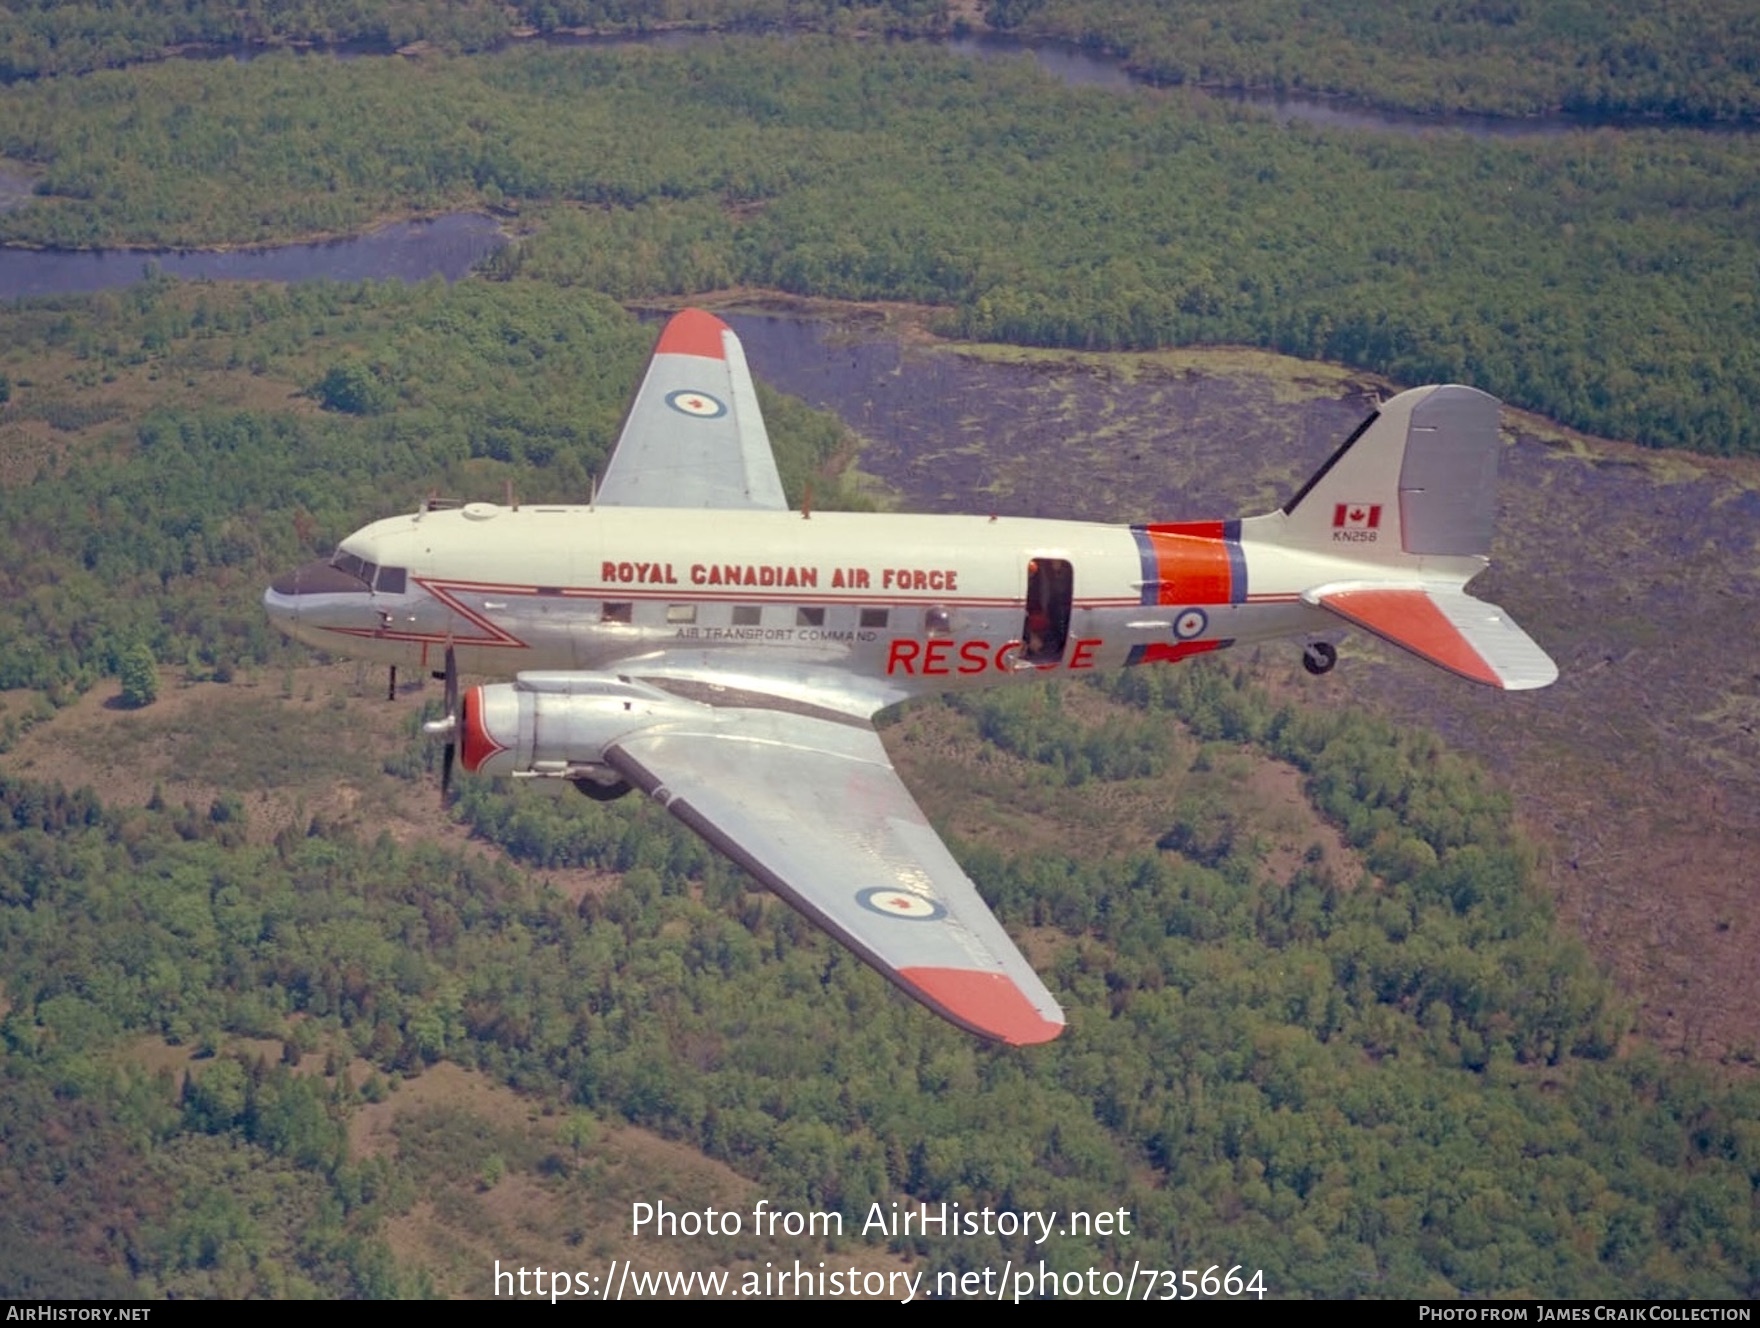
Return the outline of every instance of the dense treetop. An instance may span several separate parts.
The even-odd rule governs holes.
[[[603,298],[532,282],[267,288],[193,287],[158,278],[121,295],[39,302],[0,313],[7,355],[27,383],[0,418],[10,440],[44,425],[62,450],[0,489],[0,688],[82,689],[142,648],[201,677],[267,661],[286,649],[262,617],[261,586],[281,569],[329,551],[346,533],[391,510],[412,510],[426,493],[499,496],[509,480],[525,500],[586,502],[655,335]],[[823,465],[846,445],[836,420],[759,387],[784,487],[796,502],[811,476],[821,508],[852,503]],[[206,399],[226,374],[276,382],[277,409],[222,407]],[[336,397],[338,378],[359,390]]]
[[[1000,31],[1065,40],[1120,53],[1137,70],[1160,82],[1326,95],[1414,111],[1456,110],[1521,115],[1562,109],[1592,115],[1751,122],[1760,112],[1760,19],[1746,0],[1609,0],[1463,0],[1438,6],[1425,0],[1344,0],[1318,6],[1291,0],[988,0],[983,19]],[[88,71],[151,59],[190,43],[222,47],[292,43],[356,43],[383,50],[418,42],[453,52],[488,50],[518,36],[582,29],[622,34],[673,26],[931,34],[966,29],[945,0],[532,0],[502,6],[477,0],[303,0],[293,3],[138,0],[102,4],[4,0],[0,30],[0,81]]]
[[[1330,0],[1325,5],[1288,0],[995,0],[988,9],[992,22],[1027,34],[1060,37],[1125,53],[1132,66],[1156,80],[1345,97],[1357,102],[1415,111],[1467,111],[1527,115],[1562,110],[1589,115],[1751,121],[1760,115],[1760,14],[1744,0],[1606,0]]]
[[[1241,1260],[1277,1295],[1750,1296],[1756,1288],[1754,1089],[1614,1050],[1624,1020],[1578,945],[1556,935],[1501,796],[1434,741],[1349,715],[1295,714],[1219,667],[1185,666],[1123,677],[1107,702],[1158,751],[1156,771],[1104,759],[1079,782],[1149,780],[1170,799],[1164,844],[1067,855],[955,847],[1005,923],[1026,933],[1072,1023],[1063,1040],[1028,1052],[985,1047],[910,1004],[648,802],[557,802],[468,783],[461,814],[521,862],[590,864],[625,873],[618,889],[573,906],[510,868],[314,824],[253,842],[236,799],[200,808],[107,809],[89,795],[0,780],[0,961],[8,1002],[0,1175],[38,1200],[9,1214],[0,1285],[70,1293],[132,1272],[143,1290],[201,1294],[389,1294],[421,1286],[385,1249],[384,1224],[416,1201],[411,1155],[353,1157],[344,1127],[358,1100],[346,1084],[228,1057],[178,1086],[131,1069],[121,1045],[144,1035],[197,1046],[251,1037],[401,1075],[449,1058],[552,1100],[650,1126],[736,1166],[779,1207],[840,1210],[854,1231],[870,1203],[916,1198],[980,1207],[1131,1210],[1131,1237],[899,1241],[934,1270],[1041,1257],[1065,1267]],[[1274,874],[1237,766],[1273,753],[1294,762],[1370,871],[1339,880],[1319,855]],[[1116,742],[1037,685],[982,702],[980,726],[1026,757],[1018,797],[1053,779],[1072,827],[1082,815],[1066,751],[1103,755]],[[97,1204],[107,1216],[86,1260],[43,1260],[54,1230],[84,1230]]]

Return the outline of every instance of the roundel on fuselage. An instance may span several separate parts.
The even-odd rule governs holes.
[[[1174,621],[1173,631],[1176,638],[1183,641],[1195,639],[1203,634],[1208,625],[1207,615],[1201,608],[1192,607],[1182,612]]]

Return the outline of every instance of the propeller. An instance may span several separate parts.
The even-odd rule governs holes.
[[[448,725],[447,738],[443,756],[441,787],[443,798],[449,795],[455,761],[458,736],[462,726],[455,650],[449,643],[446,649],[444,660],[444,706]]]
[[[446,649],[444,660],[444,714],[442,718],[424,723],[424,733],[445,738],[442,764],[441,787],[443,798],[450,793],[458,736],[462,726],[455,649],[449,644]]]

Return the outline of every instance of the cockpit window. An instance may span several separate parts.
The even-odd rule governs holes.
[[[357,578],[369,586],[373,585],[377,569],[376,565],[366,561],[351,553],[338,549],[331,559],[329,565]]]
[[[377,565],[339,548],[328,562],[330,566],[358,579],[369,588],[385,594],[402,594],[406,592],[407,568]]]

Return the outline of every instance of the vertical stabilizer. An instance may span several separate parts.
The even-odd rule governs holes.
[[[1489,553],[1495,510],[1499,404],[1495,398],[1469,387],[1451,385],[1416,388],[1393,397],[1363,424],[1280,511],[1253,522],[1253,534],[1284,546],[1318,550],[1379,563],[1403,561],[1410,556],[1485,557]]]

